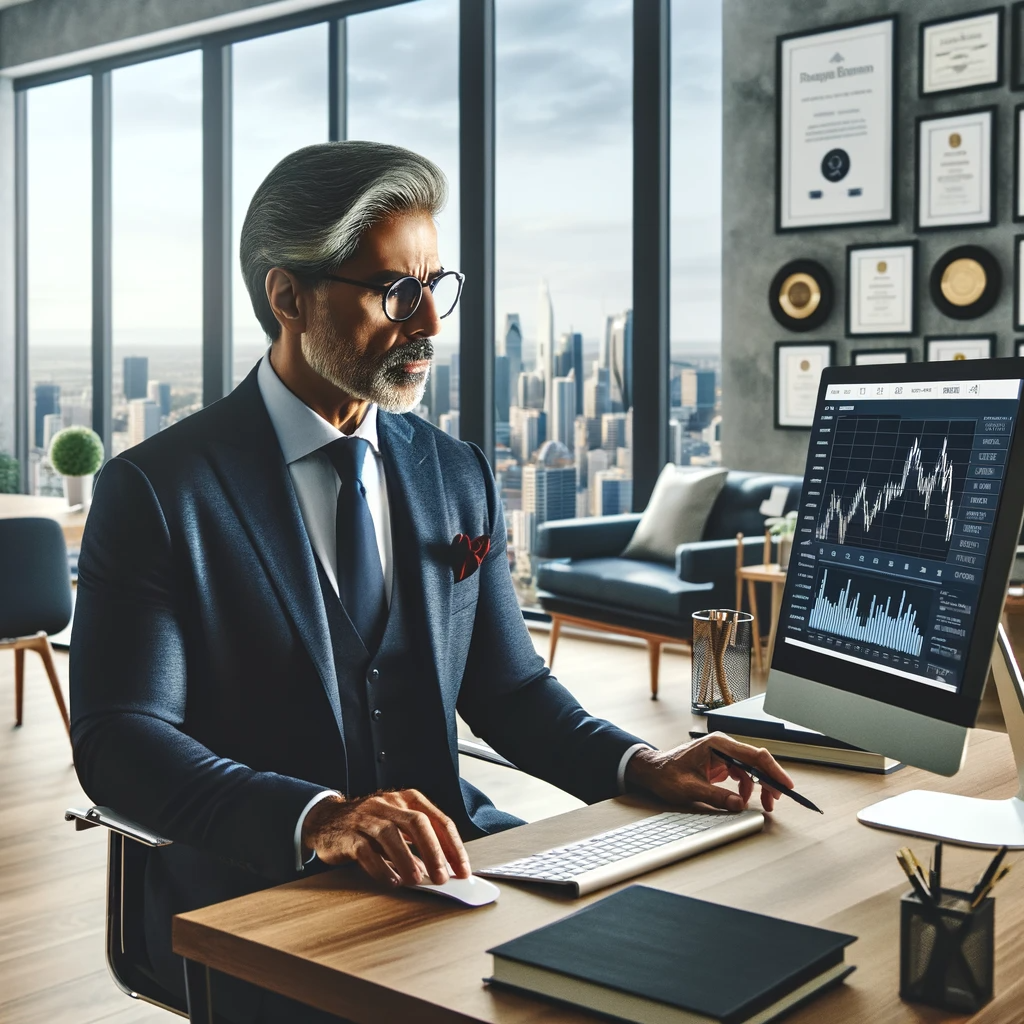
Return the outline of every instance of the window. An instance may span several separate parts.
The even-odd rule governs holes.
[[[444,171],[450,187],[447,206],[437,219],[439,256],[443,267],[467,270],[466,288],[474,287],[472,271],[459,265],[458,8],[457,0],[421,0],[348,18],[348,137],[400,145],[433,160]],[[442,321],[443,330],[435,340],[434,362],[420,414],[458,438],[459,434],[459,319],[457,311]]]
[[[28,485],[31,494],[62,495],[62,481],[45,456],[53,434],[67,425],[92,426],[91,295],[92,284],[91,217],[91,78],[86,76],[30,90],[27,95],[28,358],[29,448]]]
[[[298,148],[328,140],[328,25],[323,23],[238,43],[232,46],[233,107],[232,208],[232,312],[234,327],[234,384],[238,383],[261,357],[268,343],[255,317],[241,273],[238,254],[241,229],[251,198],[264,178],[278,161]]]
[[[671,111],[671,259],[670,336],[671,340],[669,458],[679,465],[719,465],[721,460],[721,401],[720,397],[721,355],[722,3],[718,0],[672,0]]]
[[[548,520],[628,511],[632,504],[632,124],[632,4],[627,0],[496,0],[496,410],[495,467],[506,509],[514,577],[522,604],[535,604],[533,550],[538,526]]]
[[[202,56],[198,50],[114,70],[111,75],[112,105],[112,315],[113,365],[112,396],[114,456],[202,406]]]

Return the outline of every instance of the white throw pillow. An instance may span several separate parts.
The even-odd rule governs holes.
[[[647,507],[632,538],[623,553],[623,557],[674,564],[676,548],[680,544],[699,541],[702,537],[706,521],[715,502],[725,483],[728,470],[715,468],[695,470],[667,463],[660,474]]]

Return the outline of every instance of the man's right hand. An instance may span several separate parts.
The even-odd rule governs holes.
[[[458,878],[469,878],[471,871],[468,857],[454,823],[417,790],[386,791],[355,799],[334,796],[323,799],[310,810],[303,824],[301,841],[306,852],[315,852],[321,861],[333,865],[354,859],[373,878],[386,885],[444,884],[449,878],[446,861]],[[409,848],[414,845],[419,856]]]

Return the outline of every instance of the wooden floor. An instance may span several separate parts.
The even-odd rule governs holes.
[[[27,655],[24,726],[14,728],[13,653],[0,654],[0,1020],[5,1024],[130,1024],[173,1020],[172,1015],[122,995],[107,973],[103,951],[106,840],[100,829],[77,832],[62,819],[66,806],[89,806],[72,766],[70,748],[39,659]],[[590,712],[604,716],[661,747],[686,741],[691,719],[689,708],[689,659],[682,653],[663,654],[661,700],[649,701],[647,648],[562,635],[556,662],[557,675]],[[577,800],[543,783],[499,767],[464,759],[463,773],[502,808],[531,821],[578,806]],[[58,650],[57,665],[66,689],[68,657]],[[547,634],[534,634],[538,650],[546,654]]]

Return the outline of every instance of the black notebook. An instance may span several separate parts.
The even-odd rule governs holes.
[[[489,950],[495,960],[492,982],[643,1024],[656,1021],[683,1024],[762,1024],[844,978],[855,968],[844,963],[844,950],[856,937],[790,922],[642,886],[630,886],[570,916]]]

